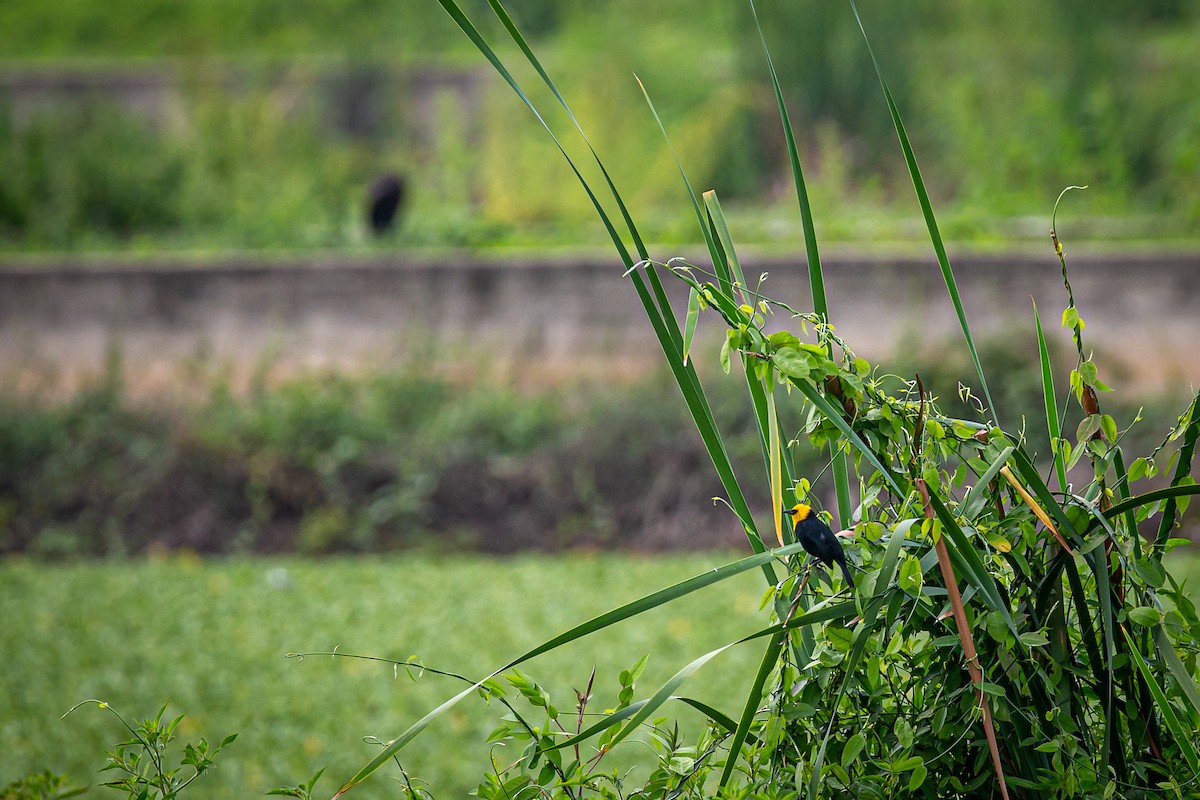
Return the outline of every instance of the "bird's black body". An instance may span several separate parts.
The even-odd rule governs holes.
[[[406,182],[403,176],[390,173],[379,176],[371,186],[369,192],[368,218],[373,235],[380,236],[385,234],[397,224],[397,219],[403,212],[406,200]]]
[[[799,503],[791,509],[790,513],[793,521],[796,538],[804,549],[822,563],[830,567],[835,563],[839,566],[848,585],[854,588],[854,581],[847,565],[846,557],[841,544],[830,528],[818,518],[809,506]]]

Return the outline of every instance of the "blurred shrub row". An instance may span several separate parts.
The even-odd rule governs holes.
[[[7,398],[0,404],[0,551],[24,551],[39,556],[120,555],[177,547],[203,552],[375,552],[422,545],[504,552],[525,548],[555,550],[568,546],[699,547],[736,543],[738,531],[710,501],[716,492],[698,438],[690,431],[665,380],[616,389],[591,388],[523,395],[484,385],[467,388],[406,372],[361,378],[327,375],[304,377],[237,397],[219,385],[202,402],[158,408],[129,401],[120,381],[112,378],[59,404]]]
[[[329,64],[377,68],[452,65],[468,45],[434,0],[336,0],[211,2],[160,0],[113,5],[99,15],[92,0],[10,0],[0,7],[0,51],[48,70],[63,57],[175,57],[189,88],[169,124],[149,124],[101,102],[44,110],[31,118],[0,112],[0,240],[8,247],[168,246],[302,247],[351,246],[363,243],[362,196],[373,175],[387,168],[409,173],[413,203],[399,242],[411,245],[537,244],[602,240],[586,200],[558,159],[546,159],[538,124],[494,82],[476,109],[439,101],[422,124],[434,137],[416,136],[405,98],[383,94],[370,137],[339,133],[315,92],[282,91],[264,77],[256,90],[226,91],[186,75],[229,66],[266,75],[289,63],[303,82]],[[963,3],[862,1],[860,9],[889,75],[900,76],[892,87],[953,237],[991,237],[990,217],[1044,214],[1062,186],[1090,183],[1082,216],[1097,217],[1095,233],[1131,236],[1191,235],[1200,216],[1200,98],[1192,84],[1200,68],[1198,0],[1157,0],[1148,3],[1012,0]],[[511,12],[538,43],[550,70],[568,95],[581,98],[576,111],[655,240],[695,238],[673,162],[630,74],[636,71],[654,98],[696,186],[717,188],[733,207],[753,206],[740,233],[743,240],[797,240],[785,159],[756,30],[746,6],[717,0],[666,0],[660,3],[511,0]],[[894,139],[864,47],[847,3],[762,1],[758,4],[800,133],[812,190],[832,237],[903,236],[907,228],[887,216],[912,213],[908,180],[897,168]],[[1153,217],[1122,227],[1110,218]],[[554,130],[568,135],[570,121],[555,118]],[[477,0],[480,21],[489,19],[485,0]]]
[[[722,491],[679,398],[662,375],[615,387],[581,383],[523,394],[481,382],[467,387],[408,369],[365,377],[310,375],[236,394],[216,380],[199,401],[132,402],[120,379],[121,365],[114,361],[105,380],[63,401],[0,393],[0,552],[22,552],[45,557],[135,554],[166,547],[206,552],[373,552],[424,546],[476,549],[493,552],[580,547],[656,549],[737,546],[744,540],[733,516],[711,500]],[[1022,414],[1031,441],[1045,441],[1035,358],[994,342],[982,350],[1006,419]],[[739,397],[744,388],[732,377],[711,386],[716,413],[747,488],[766,484],[756,478],[759,444]],[[899,375],[920,369],[926,385],[942,396],[943,409],[973,419],[975,411],[958,401],[958,379],[972,370],[957,347],[894,366]],[[1169,429],[1177,403],[1166,397],[1150,403],[1127,441],[1153,444]],[[795,453],[799,470],[819,488],[825,460],[806,449]],[[1105,406],[1122,428],[1132,422],[1137,408],[1106,397]],[[751,498],[765,512],[766,496]]]

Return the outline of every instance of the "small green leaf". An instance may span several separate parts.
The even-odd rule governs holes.
[[[720,364],[723,371],[727,376],[730,372],[730,362],[731,340],[730,336],[727,335],[720,352]],[[730,335],[733,331],[729,331]]]
[[[915,769],[924,765],[924,759],[920,756],[911,756],[906,758],[893,761],[888,768],[894,773],[899,773]]]
[[[782,347],[772,355],[771,360],[780,373],[788,377],[799,380],[804,380],[809,377],[815,365],[811,354],[791,347]]]
[[[1089,360],[1082,363],[1079,368],[1082,380],[1085,384],[1094,386],[1098,377],[1098,370],[1096,364]]]
[[[1105,439],[1110,442],[1116,442],[1118,435],[1118,431],[1115,421],[1112,416],[1105,414],[1101,416],[1101,431]]]
[[[1049,640],[1042,632],[1027,632],[1021,634],[1018,638],[1022,645],[1029,647],[1045,646],[1049,644]]]
[[[1097,414],[1091,414],[1079,423],[1076,434],[1078,442],[1083,442],[1090,440],[1101,428],[1101,417]]]
[[[908,785],[909,792],[915,792],[924,782],[927,776],[929,770],[922,764],[913,769]]]
[[[772,349],[778,349],[786,347],[798,348],[801,344],[800,340],[793,334],[789,331],[779,331],[770,335],[767,340]]]
[[[1127,613],[1129,619],[1139,625],[1147,627],[1151,627],[1156,625],[1161,621],[1162,615],[1157,609],[1145,606],[1141,606],[1130,609]]]
[[[910,555],[905,559],[900,568],[897,580],[899,587],[908,594],[915,596],[919,594],[923,586],[923,577],[919,559],[915,556]]]
[[[1148,464],[1147,459],[1138,456],[1131,464],[1128,470],[1128,482],[1134,482],[1146,476]]]
[[[691,287],[689,294],[683,341],[683,362],[686,366],[688,362],[691,345],[695,334],[700,307],[700,296],[696,289]]]

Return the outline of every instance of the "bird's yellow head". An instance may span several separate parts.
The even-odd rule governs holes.
[[[802,503],[797,503],[789,512],[792,519],[793,525],[797,525],[812,516],[813,512],[810,506]]]

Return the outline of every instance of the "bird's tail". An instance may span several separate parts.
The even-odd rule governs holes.
[[[855,582],[845,560],[841,558],[838,562],[847,584],[853,589],[855,586]]]

